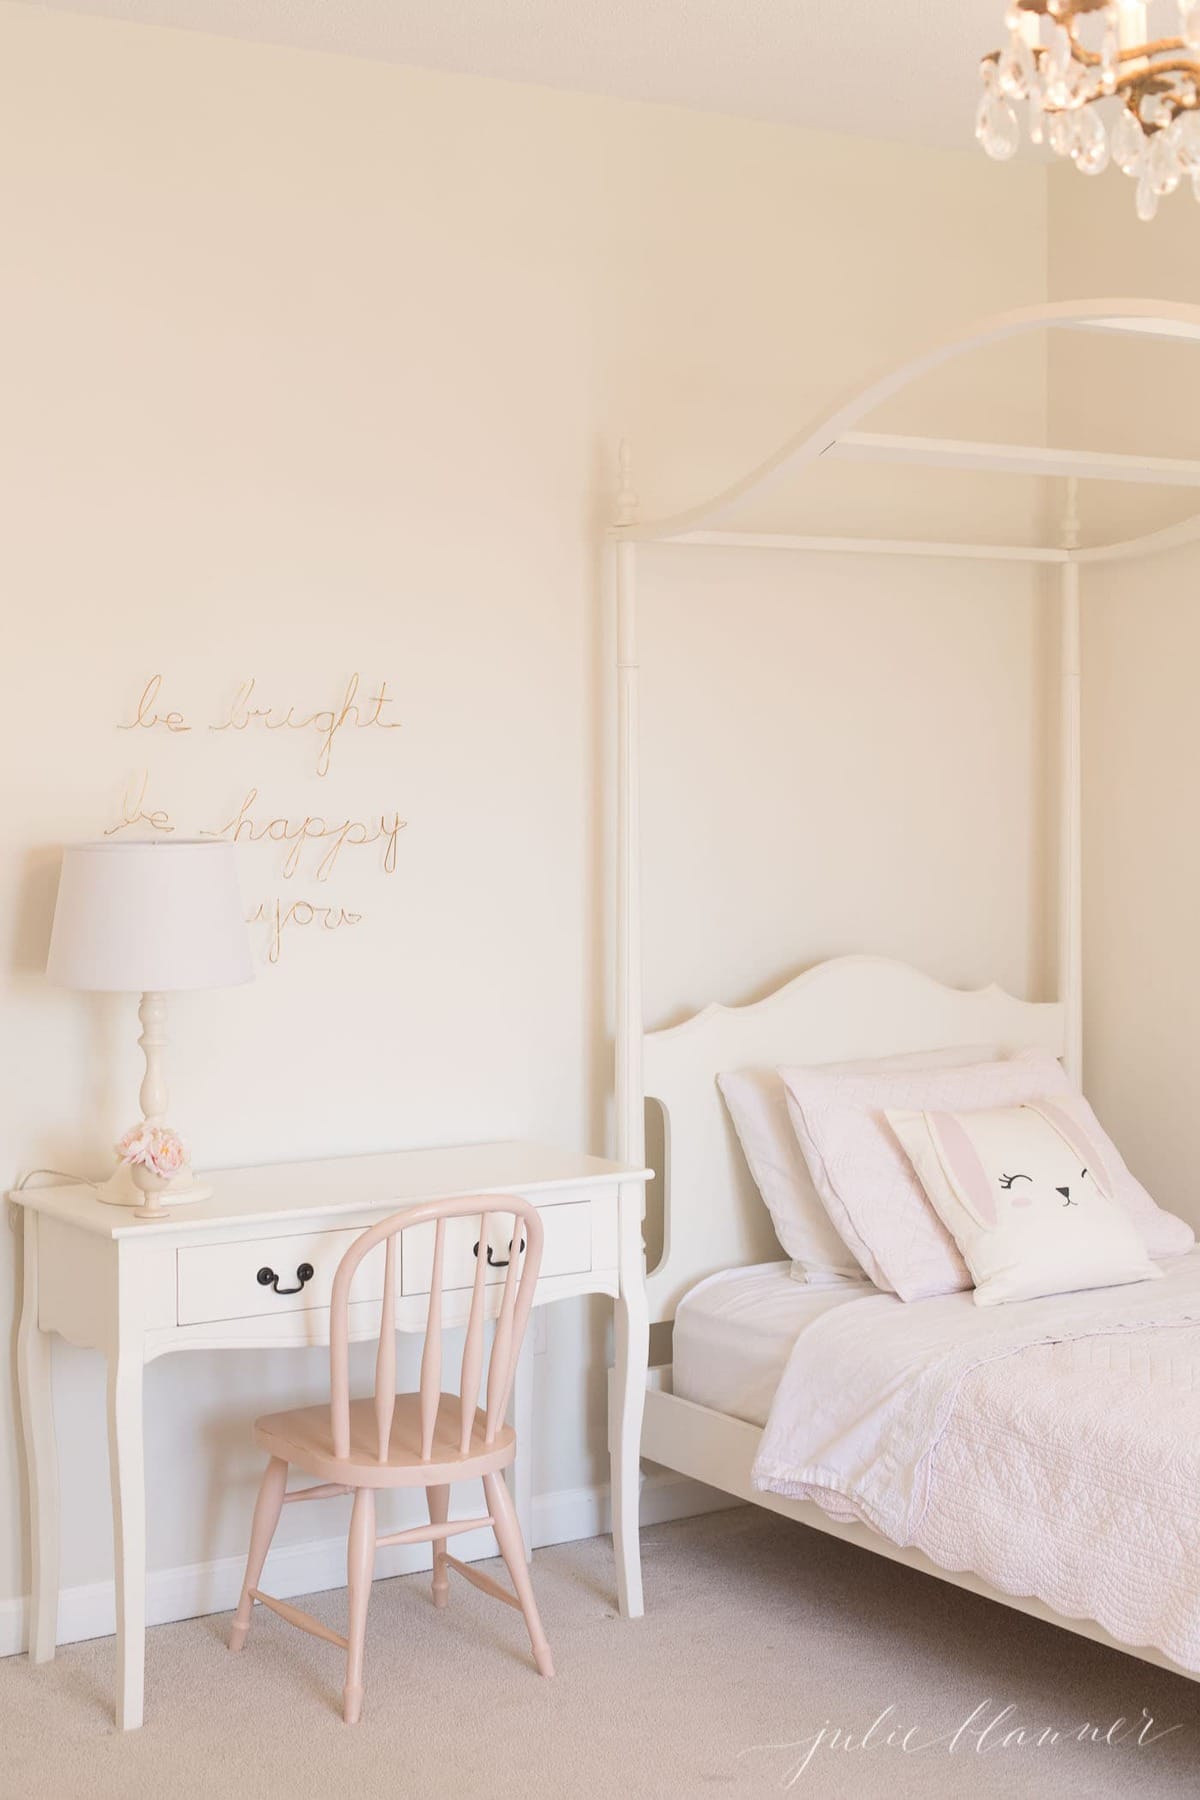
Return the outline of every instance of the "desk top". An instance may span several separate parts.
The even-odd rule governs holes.
[[[108,1238],[172,1235],[228,1224],[265,1223],[407,1206],[460,1195],[491,1193],[535,1195],[539,1190],[648,1179],[650,1172],[587,1155],[520,1141],[334,1157],[321,1160],[202,1171],[199,1177],[215,1189],[208,1199],[170,1206],[164,1220],[142,1221],[133,1217],[131,1209],[98,1201],[88,1184],[29,1186],[9,1192],[9,1200],[28,1209]]]

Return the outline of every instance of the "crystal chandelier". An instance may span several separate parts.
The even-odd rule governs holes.
[[[1170,0],[1171,35],[1150,37],[1149,16],[1159,0],[1012,0],[1005,20],[1011,34],[1006,47],[987,56],[981,66],[983,88],[975,134],[988,156],[1004,161],[1016,154],[1022,133],[1017,103],[1027,103],[1030,137],[1088,174],[1100,174],[1111,161],[1136,181],[1136,207],[1141,220],[1153,219],[1161,198],[1173,192],[1188,175],[1200,200],[1200,0]]]

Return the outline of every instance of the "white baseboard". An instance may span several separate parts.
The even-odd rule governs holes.
[[[244,1571],[244,1555],[149,1573],[147,1581],[146,1623],[155,1625],[231,1610],[237,1605]],[[534,1498],[533,1537],[535,1547],[605,1535],[611,1528],[611,1503],[607,1485],[554,1492]],[[345,1536],[310,1541],[273,1551],[268,1562],[270,1591],[282,1599],[345,1586]],[[640,1518],[647,1525],[691,1516],[739,1504],[737,1500],[666,1470],[644,1478]],[[64,1589],[59,1596],[58,1643],[65,1644],[111,1635],[115,1632],[115,1589],[111,1580]],[[0,1600],[0,1657],[17,1654],[25,1650],[27,1599]],[[379,1552],[375,1571],[380,1578],[429,1568],[432,1557],[428,1545],[392,1546]],[[461,1560],[477,1560],[498,1554],[491,1530],[463,1534],[455,1540],[454,1552]]]

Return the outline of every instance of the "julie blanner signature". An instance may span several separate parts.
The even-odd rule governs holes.
[[[820,1757],[830,1752],[854,1757],[887,1750],[904,1755],[944,1754],[966,1756],[1035,1749],[1045,1752],[1077,1745],[1105,1748],[1146,1749],[1184,1728],[1180,1725],[1160,1725],[1146,1707],[1137,1718],[1118,1717],[1110,1722],[1036,1723],[1021,1717],[1016,1705],[1000,1705],[990,1699],[981,1701],[963,1721],[951,1730],[935,1731],[918,1723],[906,1724],[898,1717],[895,1704],[886,1707],[865,1731],[845,1728],[826,1720],[818,1729],[793,1741],[752,1746],[741,1752],[739,1758],[785,1759],[774,1784],[785,1791],[795,1787]]]

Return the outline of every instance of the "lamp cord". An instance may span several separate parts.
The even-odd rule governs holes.
[[[46,1168],[39,1168],[29,1171],[15,1183],[15,1191],[21,1191],[37,1176],[49,1176],[73,1185],[77,1184],[87,1186],[95,1191],[101,1184],[75,1173],[67,1172]]]

